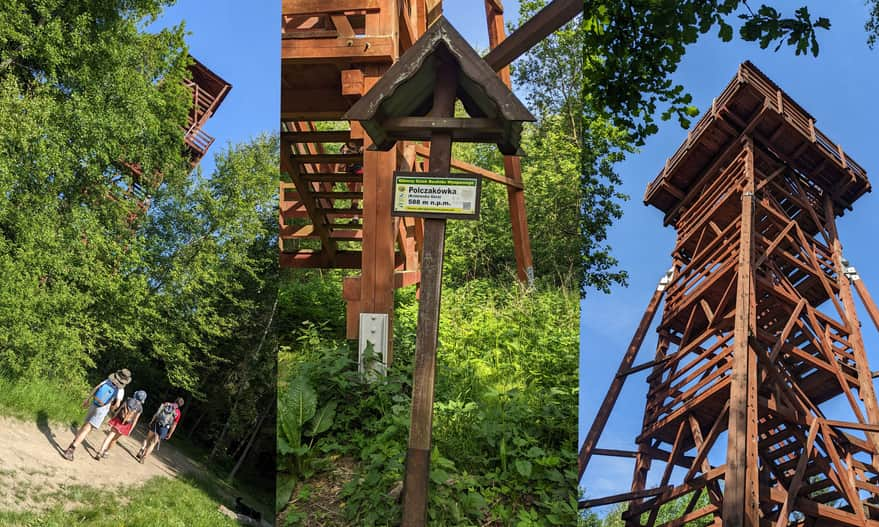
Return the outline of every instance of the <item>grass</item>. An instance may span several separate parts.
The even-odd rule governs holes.
[[[85,411],[82,407],[82,402],[89,391],[89,387],[85,385],[77,386],[44,379],[28,379],[25,383],[20,379],[11,379],[0,375],[0,414],[30,421],[39,419],[62,423],[81,422],[85,415]]]
[[[158,525],[165,527],[236,527],[238,523],[218,512],[218,503],[203,483],[193,479],[170,479],[156,476],[139,487],[98,489],[93,487],[73,486],[53,494],[51,498],[57,504],[45,512],[0,512],[0,525],[12,527],[150,527]],[[80,503],[70,511],[65,509],[69,503]]]
[[[62,384],[56,380],[36,379],[12,379],[0,374],[0,415],[37,423],[41,427],[47,426],[49,422],[80,425],[86,413],[81,404],[91,388],[84,383],[80,386],[73,384]],[[208,454],[203,447],[192,443],[182,435],[174,435],[173,446],[187,457],[202,464],[211,476],[198,477],[197,486],[200,491],[215,498],[214,511],[224,495],[241,496],[252,506],[259,506],[254,501],[265,504],[274,502],[274,496],[258,491],[259,486],[237,479],[231,482],[225,479],[229,468],[207,460]],[[27,523],[31,517],[26,515],[17,523],[9,523],[14,516],[7,516],[0,512],[0,525],[68,525],[62,521],[55,523],[52,514],[59,513],[58,518],[63,518],[63,511],[52,511],[44,523]],[[211,523],[185,522],[186,527],[201,525],[214,525]],[[124,527],[155,524],[148,522],[141,523],[124,523]],[[71,487],[65,491],[71,495],[81,491]],[[131,491],[132,496],[140,495],[141,491],[137,489]],[[189,478],[189,484],[197,483],[195,479]],[[162,480],[170,484],[173,480]],[[178,503],[174,506],[187,507]],[[112,526],[121,527],[118,522]],[[178,525],[173,523],[162,526]]]

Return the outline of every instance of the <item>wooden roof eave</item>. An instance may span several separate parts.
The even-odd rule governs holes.
[[[410,115],[432,94],[433,82],[430,65],[441,45],[459,65],[462,74],[459,78],[459,92],[470,111],[477,110],[488,117],[494,115],[508,121],[535,121],[534,117],[468,43],[442,16],[430,27],[426,33],[393,64],[372,89],[354,104],[345,115],[344,119],[365,122],[377,119]],[[395,106],[395,99],[404,101],[402,106]],[[394,96],[399,90],[403,90],[404,96]]]

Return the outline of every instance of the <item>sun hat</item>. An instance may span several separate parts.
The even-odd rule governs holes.
[[[109,375],[109,378],[116,386],[121,388],[130,383],[131,379],[131,372],[127,369],[123,368]]]
[[[129,398],[126,402],[126,406],[129,410],[134,411],[142,411],[143,408],[141,402],[133,398]]]
[[[133,397],[137,400],[141,402],[145,401],[147,397],[147,393],[143,390],[139,390],[134,393]]]

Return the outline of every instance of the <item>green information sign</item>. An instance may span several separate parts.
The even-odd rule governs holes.
[[[479,214],[479,206],[481,187],[481,177],[467,174],[435,175],[431,174],[406,172],[395,172],[392,213],[396,216],[414,216],[432,218],[457,219],[477,219]]]

